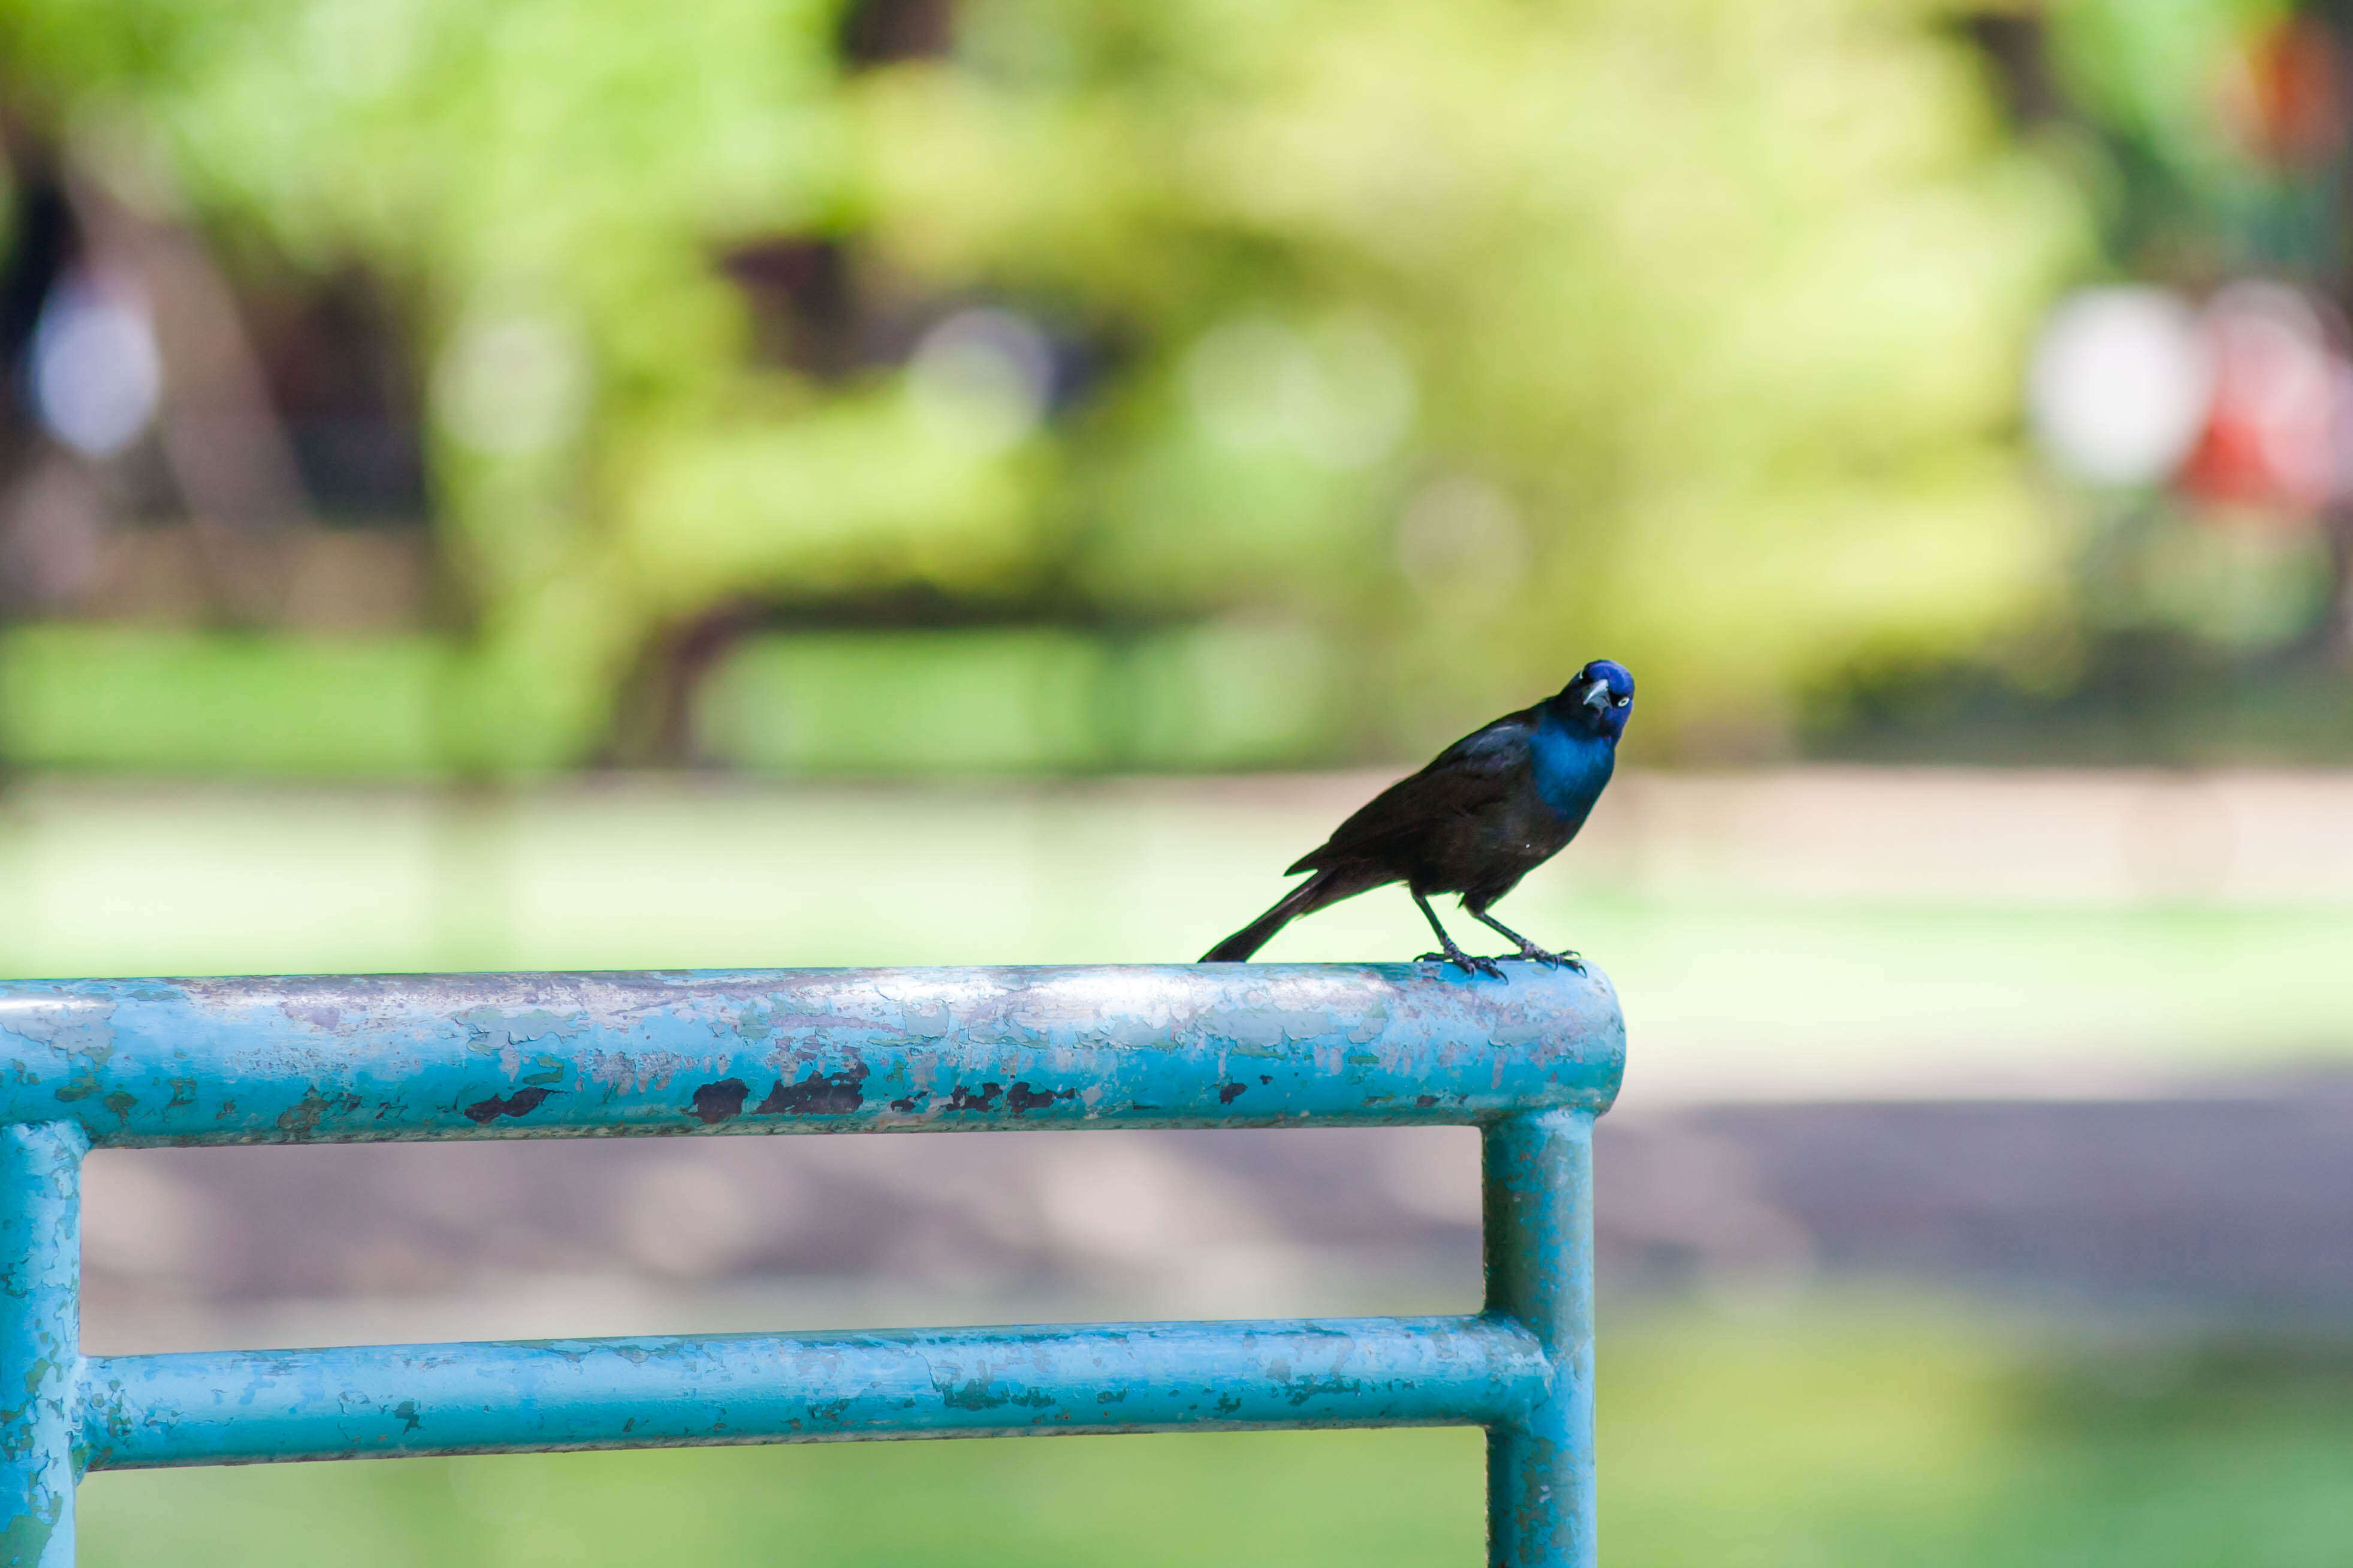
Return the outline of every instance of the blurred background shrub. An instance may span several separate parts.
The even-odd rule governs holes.
[[[1420,751],[1607,649],[1644,674],[1648,755],[1739,760],[1909,719],[1981,667],[2056,700],[2082,684],[2075,525],[2021,448],[2021,377],[2038,320],[2061,287],[2159,245],[2102,205],[2208,202],[2215,224],[2249,218],[2179,102],[2168,147],[2125,165],[2176,41],[2119,8],[1974,16],[1926,5],[1082,5],[1055,0],[737,0],[671,9],[432,0],[13,3],[0,10],[10,226],[0,350],[16,363],[0,500],[0,566],[15,621],[1,748],[30,763],[511,775],[599,761],[859,772],[1253,767]],[[1001,693],[951,724],[913,720],[961,679]],[[2107,67],[2060,96],[2052,73],[2081,54]]]
[[[1644,673],[1643,755],[1699,763],[1780,756],[2342,757],[2353,385],[2345,324],[2346,42],[2331,11],[2263,5],[1087,5],[1058,0],[730,0],[678,10],[435,0],[15,0],[0,9],[0,148],[10,181],[0,352],[15,366],[0,447],[0,589],[12,624],[0,748],[24,763],[498,776],[605,762],[870,773],[1262,767],[1419,752],[1605,649]],[[977,681],[1053,646],[1062,694],[936,728],[891,716],[930,657]],[[382,700],[431,713],[378,729],[347,716]],[[141,702],[218,735],[194,749]],[[109,698],[72,722],[81,668]],[[326,640],[401,651],[313,658]],[[802,714],[788,742],[755,707]]]

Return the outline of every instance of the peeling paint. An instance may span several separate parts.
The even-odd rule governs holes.
[[[789,1084],[780,1079],[767,1096],[754,1109],[754,1115],[847,1115],[863,1107],[863,1084],[870,1071],[862,1062],[842,1071],[828,1074],[812,1069],[806,1077]]]
[[[501,1117],[520,1118],[537,1109],[554,1090],[539,1087],[531,1087],[519,1089],[503,1098],[493,1096],[465,1105],[462,1112],[468,1119],[480,1126]]]
[[[287,1142],[301,1142],[311,1141],[321,1124],[331,1114],[346,1112],[358,1107],[361,1099],[353,1093],[323,1094],[314,1086],[306,1086],[299,1100],[275,1119],[276,1128]]]
[[[740,1115],[749,1093],[748,1086],[740,1079],[730,1078],[720,1081],[705,1084],[694,1089],[691,1105],[687,1112],[708,1127]]]
[[[0,1562],[51,1568],[70,1568],[74,1547],[72,1498],[81,1432],[77,1389],[82,1363],[76,1344],[79,1254],[79,1166],[87,1140],[69,1123],[0,1128],[0,1286],[8,1300],[0,1316],[0,1385],[22,1392],[22,1402],[0,1413]]]
[[[996,1100],[1002,1092],[1002,1085],[994,1081],[982,1083],[977,1093],[960,1084],[954,1089],[944,1108],[952,1111],[987,1111],[992,1108]]]
[[[1059,1101],[1074,1099],[1077,1091],[1071,1089],[1037,1089],[1025,1079],[1014,1082],[1007,1099],[1008,1110],[1015,1117],[1020,1117],[1031,1110],[1050,1108]]]

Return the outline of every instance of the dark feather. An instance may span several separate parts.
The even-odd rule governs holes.
[[[1345,820],[1325,843],[1292,864],[1285,875],[1329,868],[1353,859],[1395,858],[1398,851],[1427,834],[1432,820],[1451,815],[1471,815],[1501,803],[1512,789],[1515,775],[1527,770],[1535,714],[1532,708],[1504,716],[1451,745],[1422,770],[1390,786]]]

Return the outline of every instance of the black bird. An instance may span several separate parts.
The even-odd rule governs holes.
[[[1420,772],[1394,784],[1345,820],[1325,843],[1291,866],[1286,874],[1315,873],[1254,921],[1205,953],[1201,963],[1245,962],[1290,921],[1377,887],[1401,880],[1437,935],[1442,951],[1421,957],[1500,976],[1495,961],[1468,955],[1451,940],[1428,900],[1431,894],[1457,893],[1470,916],[1516,943],[1522,959],[1582,968],[1576,953],[1548,952],[1491,917],[1487,911],[1530,871],[1563,848],[1577,833],[1613,773],[1617,744],[1630,715],[1635,684],[1629,671],[1612,660],[1589,662],[1556,696],[1493,721],[1446,749]]]

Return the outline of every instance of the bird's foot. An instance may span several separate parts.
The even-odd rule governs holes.
[[[1495,960],[1469,954],[1451,944],[1447,950],[1422,954],[1415,961],[1419,963],[1451,963],[1467,973],[1478,973],[1499,979],[1504,977],[1499,964]]]
[[[1580,973],[1585,973],[1585,965],[1579,954],[1573,951],[1556,952],[1544,949],[1531,942],[1523,942],[1518,956],[1522,960],[1541,964],[1550,968],[1567,968]]]

